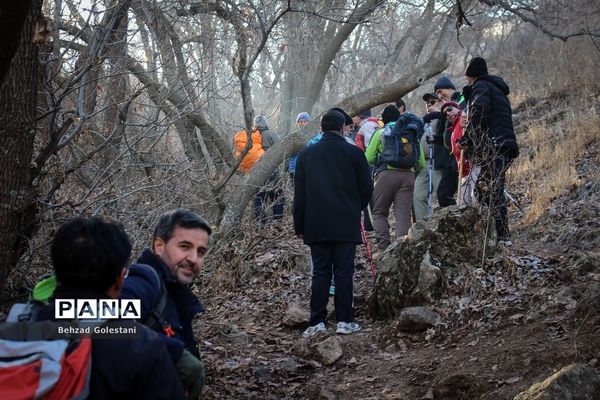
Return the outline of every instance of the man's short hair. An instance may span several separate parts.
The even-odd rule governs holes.
[[[340,132],[343,128],[345,120],[344,115],[338,111],[331,109],[324,114],[321,119],[321,128],[323,132],[331,131],[335,131]]]
[[[403,107],[406,112],[406,105],[403,99],[401,97],[394,102],[395,106],[399,109]]]
[[[158,238],[162,239],[164,242],[168,242],[172,237],[176,228],[179,227],[187,229],[203,229],[210,235],[212,234],[212,230],[208,223],[199,215],[187,209],[179,208],[178,209],[172,210],[164,214],[160,217],[159,221],[154,230],[153,241]]]
[[[335,107],[330,110],[332,110],[336,111],[342,114],[344,118],[344,126],[352,125],[353,124],[353,120],[352,117],[343,110],[343,109],[339,107]]]
[[[99,217],[77,217],[68,221],[58,229],[53,239],[51,249],[51,257],[57,280],[61,284],[76,288],[88,289],[104,293],[115,283],[123,268],[127,266],[132,248],[129,238],[120,224],[108,222]]]

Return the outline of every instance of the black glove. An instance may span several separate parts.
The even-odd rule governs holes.
[[[465,135],[463,135],[457,142],[460,146],[465,147],[469,146],[469,140],[467,136]]]
[[[426,124],[436,119],[440,119],[442,116],[441,112],[433,112],[426,114],[423,118],[423,122]]]

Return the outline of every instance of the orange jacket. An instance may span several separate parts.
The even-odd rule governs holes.
[[[244,172],[248,172],[256,162],[265,152],[262,146],[262,138],[259,131],[255,130],[251,136],[252,142],[252,146],[241,162],[240,169]],[[236,158],[239,158],[247,143],[247,132],[244,130],[236,133],[233,140],[235,149],[235,154]]]

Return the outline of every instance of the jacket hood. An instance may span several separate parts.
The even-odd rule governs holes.
[[[490,82],[496,86],[506,95],[507,95],[511,92],[510,91],[509,87],[502,77],[497,76],[493,75],[483,75],[485,76],[481,76],[476,80],[484,80]]]

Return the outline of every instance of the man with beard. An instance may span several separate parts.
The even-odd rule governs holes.
[[[123,287],[122,298],[140,298],[142,307],[142,322],[156,331],[165,335],[163,338],[190,399],[197,399],[205,380],[203,367],[192,327],[192,321],[196,315],[205,310],[189,287],[202,269],[212,230],[203,218],[189,210],[180,208],[162,215],[154,231],[151,249],[144,250],[136,264],[132,265]]]

